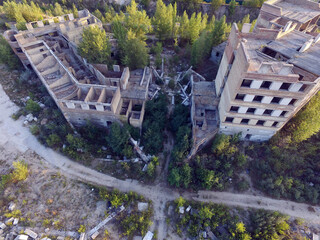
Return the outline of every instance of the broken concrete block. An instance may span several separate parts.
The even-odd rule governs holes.
[[[13,222],[13,225],[17,225],[19,221],[18,217],[17,219],[16,217]]]
[[[91,237],[93,240],[99,235],[99,232],[97,230]]]
[[[79,240],[86,240],[86,233],[81,233]]]
[[[57,240],[64,240],[64,237],[60,236],[59,237],[58,235]]]
[[[21,234],[22,235],[18,235],[14,240],[28,240],[28,236],[27,235]]]
[[[148,203],[140,202],[138,202],[138,209],[139,211],[143,211],[147,210],[148,206]]]
[[[0,229],[5,229],[6,227],[6,225],[4,223],[0,222]]]
[[[189,205],[186,210],[188,213],[191,209],[191,206]]]
[[[180,208],[179,206],[179,213],[184,214],[185,209],[182,205]]]
[[[10,202],[9,206],[9,210],[12,211],[15,209],[16,205],[15,203],[11,202]]]
[[[151,232],[149,230],[143,239],[144,240],[152,240],[154,234]]]
[[[38,235],[39,234],[37,234],[31,230],[29,229],[27,229],[23,232],[25,232],[25,234],[29,235],[31,238],[36,239]]]
[[[14,220],[14,218],[12,217],[5,222],[6,225],[10,225]]]

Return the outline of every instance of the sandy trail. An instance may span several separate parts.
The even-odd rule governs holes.
[[[277,200],[267,197],[242,194],[237,194],[226,192],[200,191],[198,193],[183,192],[179,192],[164,186],[160,183],[154,186],[142,184],[134,180],[120,180],[105,174],[101,173],[79,164],[56,152],[40,144],[34,136],[30,133],[29,129],[23,126],[23,120],[14,121],[10,116],[18,110],[18,107],[12,103],[0,84],[0,146],[5,147],[6,151],[14,153],[18,151],[22,153],[32,150],[53,166],[60,169],[64,175],[68,177],[97,185],[118,189],[123,192],[133,191],[138,193],[153,201],[155,214],[155,223],[164,222],[165,218],[164,210],[166,202],[171,201],[181,196],[189,200],[193,200],[225,204],[231,206],[238,206],[246,208],[259,208],[269,210],[278,211],[291,216],[303,218],[314,223],[320,224],[320,211],[308,211],[309,205],[283,200]],[[166,235],[163,224],[160,224],[158,239],[164,239]],[[320,209],[318,206],[314,209]]]

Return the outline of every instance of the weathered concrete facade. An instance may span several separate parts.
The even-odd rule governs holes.
[[[263,5],[257,25],[252,33],[249,32],[250,24],[245,24],[240,33],[236,24],[233,25],[220,65],[215,82],[216,94],[220,99],[219,106],[220,132],[227,134],[233,134],[242,132],[242,138],[258,141],[268,140],[292,118],[318,91],[320,87],[320,35],[316,33],[318,20],[320,15],[320,4],[306,0],[270,0]],[[276,25],[274,20],[275,16],[279,20]]]
[[[108,66],[101,64],[90,64],[83,58],[77,54],[77,44],[81,41],[83,29],[94,25],[102,28],[101,22],[86,10],[83,10],[78,12],[80,18],[74,19],[73,14],[69,14],[55,18],[45,20],[26,24],[28,30],[20,32],[12,30],[6,31],[4,35],[12,48],[26,68],[32,68],[41,80],[69,123],[78,126],[85,124],[87,120],[102,126],[107,126],[115,121],[127,122],[136,127],[141,127],[144,115],[145,103],[152,74],[148,67],[130,72],[128,67],[121,70],[119,66],[114,66],[113,71],[108,70]]]

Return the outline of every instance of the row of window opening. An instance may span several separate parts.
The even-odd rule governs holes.
[[[262,115],[271,116],[274,111],[275,110],[269,109],[265,109]],[[248,108],[246,112],[244,113],[249,114],[255,114],[255,113],[257,109],[258,108]],[[235,106],[231,106],[230,111],[230,112],[234,112],[238,113],[238,112],[240,108],[241,107]],[[280,115],[281,117],[285,117],[285,115],[289,112],[287,111],[282,111]]]
[[[241,120],[240,123],[241,124],[245,125],[249,125],[249,123],[250,119],[245,118]],[[258,120],[255,125],[258,126],[264,126],[266,122],[265,120]],[[228,123],[233,123],[234,119],[233,117],[226,117],[225,122]],[[276,127],[280,124],[279,123],[278,121],[274,121],[272,125],[270,126],[275,127]]]
[[[252,101],[255,102],[259,102],[261,103],[264,97],[265,96],[258,95],[254,96],[254,97]],[[280,101],[283,99],[279,97],[274,97],[272,98],[270,103],[273,104],[280,104]],[[244,99],[246,95],[247,94],[237,94],[235,98],[237,100],[245,101],[244,100]],[[288,105],[294,105],[296,103],[297,99],[292,99],[289,103]]]
[[[250,88],[252,83],[253,83],[253,80],[245,79],[243,79],[241,86],[242,87]],[[263,81],[260,87],[260,89],[270,89],[272,82],[270,81]],[[292,83],[282,83],[282,84],[278,90],[289,91],[290,87],[291,87]],[[304,92],[306,90],[307,86],[306,84],[303,84],[299,90],[299,92]]]

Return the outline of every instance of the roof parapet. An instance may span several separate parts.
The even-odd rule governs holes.
[[[251,25],[253,24],[248,23],[244,23],[242,29],[242,31],[240,32],[245,33],[249,33],[251,28]]]

